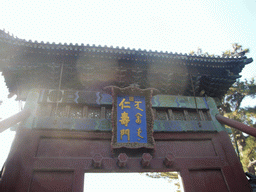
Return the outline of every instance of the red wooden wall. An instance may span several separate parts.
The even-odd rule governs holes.
[[[154,133],[156,144],[155,152],[148,151],[141,149],[134,152],[124,150],[129,159],[120,160],[119,152],[113,154],[111,150],[111,132],[97,132],[59,131],[41,130],[21,129],[17,131],[16,137],[11,149],[0,184],[0,191],[9,192],[13,191],[18,192],[30,191],[28,192],[67,191],[83,192],[83,187],[84,173],[89,172],[143,172],[176,171],[180,172],[183,182],[185,191],[192,191],[196,192],[203,191],[237,191],[242,192],[251,191],[249,184],[246,178],[226,132],[204,133]],[[149,165],[144,167],[145,161],[142,164],[142,157],[143,153],[148,153],[152,156],[152,160],[148,159]]]

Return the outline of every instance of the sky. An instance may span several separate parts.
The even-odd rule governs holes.
[[[84,186],[84,191],[88,192],[101,191],[118,191],[127,192],[136,191],[134,192],[141,191],[155,191],[159,190],[164,191],[175,191],[179,188],[174,184],[176,182],[168,182],[168,180],[163,178],[157,178],[157,179],[149,177],[144,174],[136,173],[125,173],[127,174],[119,173],[99,173],[101,174],[93,173],[87,173],[86,175],[85,173]],[[100,185],[95,185],[95,183],[100,183]],[[181,190],[183,190],[182,187]]]
[[[211,54],[220,55],[224,51],[232,49],[232,43],[239,43],[245,48],[249,48],[251,52],[246,55],[255,59],[256,53],[256,0],[205,0],[201,1],[197,0],[139,1],[130,0],[124,1],[78,1],[74,0],[70,1],[65,0],[59,1],[48,0],[40,1],[2,1],[0,8],[0,28],[22,39],[36,41],[40,42],[84,44],[120,47],[173,52],[182,53],[188,53],[193,50],[196,51],[199,46],[203,51]],[[4,101],[0,108],[0,117],[4,119],[19,110],[19,105],[15,98],[7,99],[8,91],[5,86],[3,77],[1,75],[0,84],[0,100]],[[246,66],[241,73],[243,79],[250,79],[256,76],[256,66],[255,61],[251,64]],[[8,149],[7,144],[10,145],[14,133],[8,130],[0,134],[0,138],[3,143],[1,149],[5,148]],[[3,140],[8,138],[10,141]]]
[[[221,55],[222,51],[231,49],[231,43],[240,43],[245,48],[250,48],[250,52],[247,57],[253,57],[256,53],[255,49],[256,41],[255,37],[256,31],[256,13],[255,9],[256,5],[256,0],[235,0],[229,1],[225,0],[214,1],[184,0],[174,1],[170,0],[166,1],[135,1],[131,0],[127,1],[69,1],[65,0],[59,1],[48,0],[40,1],[18,1],[2,2],[0,9],[0,14],[1,18],[0,29],[4,29],[17,37],[28,40],[61,43],[74,43],[82,44],[115,46],[129,48],[164,51],[182,53],[187,53],[200,47],[204,52]],[[252,65],[245,68],[242,74],[250,78],[256,75],[254,62]]]

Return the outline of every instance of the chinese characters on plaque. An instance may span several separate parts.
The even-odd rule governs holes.
[[[146,110],[145,97],[143,96],[117,96],[117,143],[147,143],[147,129],[146,114]]]
[[[145,89],[141,89],[135,85],[131,85],[128,87],[122,88],[114,86],[105,87],[104,90],[112,95],[113,100],[112,105],[112,134],[111,145],[113,152],[120,149],[125,148],[130,150],[142,148],[154,150],[155,146],[155,142],[153,136],[153,126],[154,122],[152,106],[151,100],[153,95],[155,95],[159,92],[155,89],[151,88]]]

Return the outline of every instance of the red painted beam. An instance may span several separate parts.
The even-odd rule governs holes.
[[[220,115],[217,115],[215,116],[217,120],[221,123],[229,126],[239,130],[248,134],[252,136],[256,137],[256,128],[249,126],[237,121],[224,117]]]
[[[23,110],[12,116],[0,122],[0,133],[4,131],[10,127],[13,126],[21,121],[22,121],[29,117],[31,113],[32,112],[28,109],[24,109],[26,110]]]

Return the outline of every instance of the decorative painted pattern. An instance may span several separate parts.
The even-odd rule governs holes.
[[[111,119],[78,119],[64,118],[44,117],[36,117],[38,118],[34,118],[34,124],[33,128],[38,129],[56,129],[67,130],[88,131],[112,131]],[[200,121],[200,123],[197,122],[199,121],[171,121],[155,120],[153,130],[155,132],[195,132],[200,131],[204,132],[211,131],[219,131],[214,127],[214,122],[210,121]]]
[[[98,92],[82,91],[73,91],[59,90],[61,91],[55,90],[40,90],[40,96],[38,100],[39,103],[54,103],[57,101],[60,103],[77,104],[100,105],[112,105],[112,96],[108,94]],[[193,109],[196,108],[195,99],[194,97],[188,96],[183,96],[163,95],[157,95],[152,97],[152,106],[155,107],[161,107],[184,108],[189,108]],[[214,102],[212,98],[208,97],[207,99],[204,97],[196,97],[197,108],[200,109],[209,109],[208,102]],[[56,98],[59,97],[59,99]]]
[[[98,98],[96,92],[77,92],[74,94],[69,92],[68,94],[74,95],[74,99],[82,102],[78,104],[72,101],[72,96],[65,96],[65,91],[63,92],[63,98],[59,97],[60,105],[66,105],[66,107],[61,107],[66,110],[69,109],[71,116],[62,115],[61,111],[57,111],[60,116],[50,116],[56,113],[50,112],[49,107],[54,108],[56,101],[52,95],[43,95],[43,96],[37,93],[47,93],[36,89],[31,91],[27,100],[25,108],[30,108],[34,111],[28,119],[20,125],[27,128],[44,129],[57,129],[66,130],[89,131],[112,131],[112,124],[109,113],[111,109],[112,98],[110,95],[98,93]],[[153,108],[157,112],[159,109],[165,111],[168,117],[164,120],[155,120],[154,122],[153,131],[158,132],[184,132],[190,131],[194,132],[207,131],[222,131],[226,129],[215,119],[215,116],[218,112],[214,99],[209,97],[206,98],[202,97],[196,97],[198,109],[204,113],[205,119],[203,118],[196,120],[191,119],[189,114],[197,109],[194,101],[194,97],[174,96],[169,96],[157,95],[152,98]],[[89,103],[94,108],[99,108],[99,115],[90,115],[90,108],[86,108],[87,112],[85,110],[83,106],[87,106]],[[184,114],[187,109],[188,116],[182,120],[175,118],[175,113],[180,112]],[[69,108],[68,105],[74,103],[78,110],[80,115],[76,115],[76,108]],[[44,112],[48,111],[48,115],[39,111],[44,105]],[[169,109],[174,113],[174,118],[170,118]],[[82,98],[77,98],[77,95],[84,97]],[[69,98],[68,103],[64,98]],[[83,109],[83,115],[80,114]],[[88,100],[88,104],[84,102]],[[100,102],[100,106],[96,104]],[[101,106],[104,106],[103,111]],[[74,118],[72,114],[75,114]],[[87,113],[87,116],[84,115],[86,113]],[[206,116],[208,113],[209,117]]]

